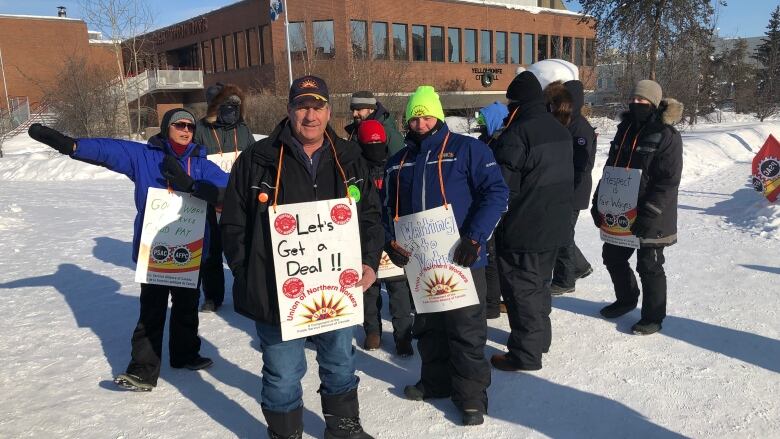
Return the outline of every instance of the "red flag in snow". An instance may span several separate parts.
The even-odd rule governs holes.
[[[770,135],[760,150],[754,158],[752,164],[753,185],[756,190],[763,193],[766,198],[771,202],[775,202],[780,194],[780,142],[771,135]]]

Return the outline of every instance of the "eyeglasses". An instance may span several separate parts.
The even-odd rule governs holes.
[[[175,122],[170,125],[174,127],[178,130],[183,131],[186,129],[187,131],[194,132],[195,128],[196,125],[191,123],[185,122]]]

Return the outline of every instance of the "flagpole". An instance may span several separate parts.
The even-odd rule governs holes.
[[[291,87],[293,80],[291,58],[289,29],[289,27],[287,0],[284,0],[284,7],[285,25],[286,41],[286,45],[288,68],[288,73],[289,83]]]

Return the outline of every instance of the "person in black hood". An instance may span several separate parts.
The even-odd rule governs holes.
[[[392,156],[402,149],[405,145],[403,136],[396,127],[396,123],[394,119],[387,109],[378,101],[370,91],[360,91],[353,93],[350,103],[350,111],[352,112],[353,122],[345,127],[347,134],[347,140],[358,142],[358,127],[361,122],[365,120],[377,120],[382,124],[385,130],[387,138],[388,156]]]
[[[363,260],[362,275],[357,285],[364,291],[374,283],[384,236],[380,218],[379,199],[358,145],[339,138],[329,125],[331,111],[327,86],[323,80],[314,76],[304,76],[293,81],[289,92],[288,117],[280,122],[270,136],[254,144],[240,155],[233,168],[225,195],[221,225],[226,258],[234,276],[233,293],[234,306],[237,312],[254,320],[263,358],[261,404],[271,438],[301,438],[303,430],[303,405],[301,381],[306,372],[305,338],[282,341],[279,304],[269,221],[269,203],[288,204],[347,197],[354,189],[360,196],[357,207],[360,236],[353,238]],[[320,380],[319,390],[325,422],[324,438],[371,439],[364,431],[359,420],[358,378],[355,374],[355,354],[352,326],[310,336],[316,346]],[[346,182],[353,182],[348,190]]]
[[[574,188],[573,209],[571,216],[569,241],[559,249],[555,263],[550,293],[555,296],[574,292],[576,280],[587,276],[592,273],[593,269],[574,241],[575,229],[580,211],[589,208],[592,179],[591,175],[595,160],[596,148],[596,132],[581,112],[584,102],[583,84],[577,80],[564,82],[556,81],[548,85],[545,90],[545,96],[551,112],[571,133],[573,140]]]
[[[558,247],[566,243],[569,234],[573,190],[572,139],[570,133],[547,111],[541,86],[532,72],[524,71],[513,80],[507,91],[510,117],[502,134],[494,143],[495,156],[510,189],[509,206],[497,229],[496,239],[502,295],[506,304],[511,331],[507,344],[508,353],[494,355],[490,362],[498,369],[507,371],[536,370],[542,368],[542,354],[549,349],[551,341],[551,299],[548,287]]]
[[[642,170],[636,208],[637,215],[629,230],[640,240],[636,269],[641,279],[642,293],[641,320],[631,327],[635,334],[646,335],[659,331],[666,314],[667,285],[664,267],[664,248],[677,242],[677,199],[683,164],[681,135],[672,125],[680,121],[683,109],[682,104],[671,98],[662,99],[662,90],[659,84],[650,80],[642,80],[637,83],[632,93],[628,112],[624,114],[611,146],[606,166],[623,167]],[[613,282],[616,298],[615,302],[601,309],[600,313],[606,318],[617,318],[633,310],[637,305],[640,292],[635,276],[628,262],[635,250],[604,242],[603,247],[603,260]],[[600,228],[605,224],[605,218],[598,212],[599,192],[599,188],[594,192],[591,213],[595,225]]]
[[[245,95],[237,85],[218,83],[206,89],[206,98],[208,106],[207,115],[198,121],[193,142],[205,146],[209,155],[228,153],[235,161],[235,156],[254,142],[254,137],[244,121],[245,105]],[[209,205],[207,212],[207,222],[213,237],[209,251],[209,256],[202,265],[202,285],[204,301],[200,312],[216,312],[223,303],[225,292],[225,281],[223,269],[223,257],[222,242],[219,230],[216,207]],[[219,163],[225,165],[223,171],[230,172],[229,161],[223,160]]]

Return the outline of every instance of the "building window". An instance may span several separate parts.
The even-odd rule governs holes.
[[[436,62],[443,62],[445,57],[444,50],[444,39],[443,35],[444,29],[442,27],[430,26],[431,44],[431,61]]]
[[[372,58],[382,60],[388,59],[388,27],[387,23],[381,22],[374,22],[372,25]]]
[[[234,37],[236,46],[237,62],[237,68],[240,69],[246,68],[248,64],[248,56],[246,35],[244,31],[241,31],[234,33]]]
[[[520,56],[521,52],[520,47],[520,33],[510,33],[510,47],[509,51],[510,57],[510,64],[520,64]]]
[[[584,39],[580,38],[576,38],[575,41],[574,60],[574,64],[578,66],[584,65],[583,59]]]
[[[449,62],[456,63],[461,63],[460,44],[460,28],[448,28],[448,44]]]
[[[464,29],[464,62],[469,63],[476,63],[477,57],[476,34],[476,29]]]
[[[325,20],[323,21],[313,21],[313,44],[314,54],[316,59],[330,59],[335,57],[334,33],[333,20]]]
[[[534,59],[535,46],[534,41],[534,34],[529,34],[527,33],[523,35],[523,64],[529,65],[534,63]]]
[[[236,61],[235,44],[234,40],[233,35],[225,35],[223,37],[225,49],[225,60],[226,70],[236,70]]]
[[[507,64],[506,47],[507,41],[506,36],[506,32],[497,31],[495,35],[496,35],[496,63],[501,64]]]
[[[551,42],[551,58],[560,59],[562,55],[561,48],[561,41],[560,36],[554,35],[550,36]]]
[[[480,33],[480,62],[484,64],[489,64],[493,62],[492,37],[492,31],[486,30],[482,30]]]
[[[409,58],[408,49],[407,26],[406,24],[397,23],[393,23],[392,27],[393,35],[393,59],[398,60],[407,61]]]
[[[540,61],[548,58],[548,35],[537,35],[537,56],[536,61]]]
[[[570,37],[563,37],[563,48],[562,59],[572,62],[572,38]]]
[[[258,33],[256,28],[251,28],[246,30],[247,40],[247,45],[249,61],[249,66],[256,66],[262,64],[261,51],[261,42],[258,37]]]
[[[215,72],[221,72],[225,71],[224,49],[223,42],[222,38],[219,37],[212,39],[212,45],[214,53],[215,67]]]
[[[307,51],[306,48],[306,41],[305,22],[289,22],[289,34],[290,54],[292,59],[297,60],[302,60],[306,58]]]
[[[354,59],[366,59],[368,54],[367,25],[366,21],[352,20],[350,21],[351,33],[352,55]]]
[[[203,54],[202,56],[204,61],[203,68],[205,73],[213,73],[213,54],[211,45],[211,41],[203,41],[201,44]]]
[[[271,55],[272,51],[270,34],[271,30],[270,25],[261,25],[260,28],[260,37],[261,59],[263,64],[269,64],[272,62]]]
[[[585,65],[590,66],[595,66],[595,39],[586,39],[585,54]]]
[[[421,25],[412,25],[412,57],[413,61],[427,61],[426,32],[425,26]]]

